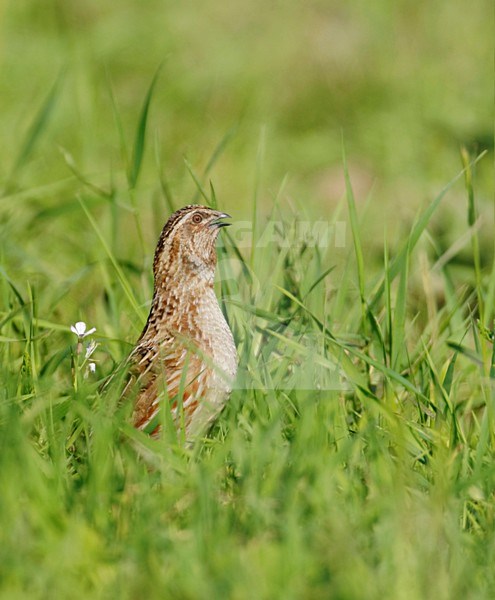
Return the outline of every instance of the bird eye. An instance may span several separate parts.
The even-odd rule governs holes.
[[[199,213],[195,213],[192,217],[192,219],[193,223],[198,224],[202,222],[203,218],[201,214]]]

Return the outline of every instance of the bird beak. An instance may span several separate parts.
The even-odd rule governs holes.
[[[209,226],[213,228],[217,228],[226,227],[231,225],[231,223],[226,223],[221,220],[223,219],[232,217],[229,214],[225,213],[218,213],[215,219],[209,223]]]

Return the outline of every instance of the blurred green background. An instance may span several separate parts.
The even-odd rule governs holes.
[[[489,41],[494,30],[488,1],[475,2],[469,9],[448,1],[308,2],[233,2],[101,1],[46,0],[42,3],[18,0],[2,3],[0,58],[1,71],[0,172],[4,198],[0,210],[1,233],[7,267],[28,269],[52,282],[66,280],[95,261],[101,249],[76,199],[81,196],[94,205],[103,227],[109,214],[108,199],[81,183],[67,166],[67,156],[90,183],[112,193],[113,250],[122,261],[151,256],[157,236],[170,211],[162,193],[165,186],[177,207],[193,200],[196,189],[184,162],[185,156],[199,175],[224,137],[229,141],[208,177],[213,181],[220,205],[237,219],[250,217],[258,163],[260,170],[259,200],[266,213],[286,176],[282,199],[290,206],[304,206],[314,219],[327,219],[343,196],[342,142],[344,138],[356,199],[361,207],[369,199],[364,236],[371,256],[382,257],[384,222],[391,238],[412,223],[418,210],[461,170],[460,145],[465,145],[473,155],[493,147],[492,124],[493,68]],[[448,197],[448,207],[437,220],[437,241],[442,251],[465,231],[466,198],[461,183]],[[137,187],[130,199],[127,177],[141,107],[153,77],[161,65],[148,116],[146,150]],[[486,157],[476,169],[479,210],[489,222],[480,235],[490,243],[493,220],[491,159]],[[132,211],[138,211],[146,240],[140,247]],[[76,301],[83,306],[85,287]]]
[[[459,144],[479,150],[492,145],[492,111],[493,69],[489,41],[494,33],[489,2],[481,1],[467,9],[450,2],[365,1],[339,2],[233,2],[97,1],[47,0],[42,3],[20,1],[3,2],[1,46],[2,178],[7,180],[21,140],[32,123],[33,115],[61,72],[65,72],[49,124],[30,161],[16,177],[16,186],[53,183],[69,175],[56,146],[67,148],[81,168],[103,184],[123,167],[110,92],[112,87],[126,136],[130,143],[144,95],[158,66],[162,66],[149,118],[150,141],[157,144],[163,164],[182,202],[188,200],[189,181],[182,163],[183,154],[201,171],[217,143],[233,126],[239,128],[213,175],[219,196],[226,206],[247,206],[252,192],[253,165],[261,129],[266,127],[266,148],[263,166],[269,187],[276,188],[284,174],[290,174],[292,193],[304,198],[318,213],[342,194],[341,159],[341,136],[343,132],[357,187],[363,198],[372,190],[379,208],[398,206],[405,211],[425,198],[459,171]],[[148,159],[141,183],[143,198],[156,187],[156,166]]]

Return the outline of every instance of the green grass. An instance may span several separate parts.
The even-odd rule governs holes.
[[[495,280],[492,151],[483,66],[483,8],[473,7],[467,15],[445,1],[410,10],[407,3],[353,2],[337,11],[318,2],[271,7],[209,1],[198,6],[109,1],[76,5],[51,1],[42,9],[14,2],[1,15],[4,30],[0,173],[0,598],[229,598],[442,599],[495,597],[495,522]],[[119,404],[119,366],[142,329],[152,292],[151,259],[159,232],[170,211],[192,201],[207,202],[233,214],[234,227],[221,233],[217,289],[236,339],[241,369],[229,403],[207,438],[189,449],[172,433],[154,441],[129,426],[130,406]],[[69,326],[80,319],[94,327],[96,374],[89,373]],[[476,35],[455,59],[451,44],[467,38],[475,23]],[[101,393],[101,383],[117,374]]]
[[[116,385],[99,394],[96,381],[83,377],[84,365],[78,370],[73,335],[43,318],[51,302],[64,292],[31,285],[21,289],[7,276],[2,281],[2,380],[0,473],[2,494],[0,562],[3,597],[60,597],[279,597],[420,598],[489,597],[494,590],[490,567],[493,556],[494,409],[493,332],[480,325],[493,323],[493,303],[485,305],[484,314],[475,314],[478,297],[486,298],[494,272],[479,273],[479,287],[447,295],[425,319],[428,301],[411,311],[408,300],[420,245],[430,222],[422,214],[394,257],[376,272],[354,271],[351,248],[344,248],[345,266],[322,277],[322,267],[331,263],[335,248],[305,247],[293,226],[296,215],[286,217],[278,246],[253,244],[252,258],[228,240],[221,252],[223,300],[236,337],[242,372],[229,404],[208,440],[188,451],[172,435],[155,442],[128,426],[129,407],[119,407]],[[142,273],[118,264],[87,207],[83,209],[101,244],[97,318],[98,370],[110,372],[125,354],[118,314],[121,309],[143,322],[131,292]],[[358,214],[351,220],[356,249],[360,247]],[[446,265],[440,273],[456,289],[457,283]],[[264,224],[255,226],[262,239]]]

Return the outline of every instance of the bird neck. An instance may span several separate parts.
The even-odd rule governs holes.
[[[199,300],[213,293],[214,295],[214,272],[208,274],[203,270],[195,270],[193,274],[189,270],[181,269],[174,271],[170,270],[165,273],[156,274],[151,312],[158,314],[163,314],[165,318],[169,318],[178,311],[185,310],[190,306],[198,304]]]
[[[205,285],[213,285],[217,260],[216,251],[214,245],[205,249],[201,252],[195,252],[185,244],[181,245],[175,237],[171,242],[155,254],[154,271],[155,289],[192,288]]]

